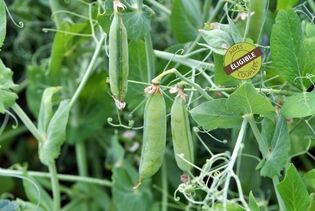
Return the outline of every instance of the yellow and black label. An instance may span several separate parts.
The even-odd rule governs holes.
[[[243,42],[242,43],[238,43],[234,45],[228,49],[225,55],[224,62],[224,70],[228,76],[229,75],[230,75],[235,78],[240,80],[249,79],[255,76],[259,71],[261,67],[262,63],[262,53],[260,49],[254,45],[249,43]]]

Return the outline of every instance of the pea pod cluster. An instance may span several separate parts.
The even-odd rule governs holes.
[[[171,123],[172,139],[174,151],[176,162],[179,168],[183,171],[187,172],[191,170],[192,166],[187,161],[194,164],[194,149],[188,114],[186,107],[186,97],[182,89],[178,87],[178,95],[176,96],[171,109]]]
[[[139,178],[140,184],[143,179],[148,178],[154,175],[158,171],[162,164],[164,156],[166,144],[166,106],[164,98],[158,85],[153,85],[150,91],[150,95],[146,103],[144,111],[144,124],[143,139],[143,143],[140,162],[139,174],[140,180]]]
[[[123,22],[122,16],[117,8],[114,13],[113,19],[111,23],[109,34],[109,75],[110,89],[113,97],[116,103],[116,105],[119,109],[123,109],[125,106],[125,98],[127,93],[128,85],[129,66],[128,55],[128,42],[127,31]]]

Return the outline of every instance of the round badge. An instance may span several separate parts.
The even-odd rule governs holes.
[[[262,53],[260,49],[254,45],[249,43],[243,42],[242,43],[238,43],[234,45],[228,49],[225,55],[224,62],[224,70],[228,76],[229,75],[230,75],[235,78],[240,80],[249,79],[255,76],[259,71],[261,67],[262,63]]]

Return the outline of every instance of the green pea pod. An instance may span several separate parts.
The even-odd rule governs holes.
[[[128,41],[126,28],[125,28],[122,17],[120,13],[116,11],[113,18],[110,28],[109,35],[109,76],[110,86],[111,92],[115,100],[116,105],[119,109],[123,109],[125,106],[124,100],[127,93],[128,85],[129,64],[128,59]]]
[[[249,29],[249,33],[248,34],[251,39],[253,39],[254,42],[257,43],[260,41],[260,37],[262,32],[266,17],[267,17],[268,5],[268,0],[251,0],[250,7],[251,12],[253,12],[253,14],[251,18]]]
[[[166,139],[166,106],[164,98],[159,90],[150,95],[145,106],[144,115],[144,121],[143,142],[141,158],[139,171],[140,179],[139,178],[140,183],[144,179],[152,176],[158,171],[162,164],[164,156],[165,151]]]
[[[182,96],[178,95],[175,99],[172,106],[171,111],[171,123],[172,137],[175,156],[176,162],[179,168],[184,171],[187,172],[191,170],[192,166],[182,159],[179,155],[183,155],[184,159],[194,164],[194,149],[191,132],[189,119],[188,114],[186,107],[185,100]]]

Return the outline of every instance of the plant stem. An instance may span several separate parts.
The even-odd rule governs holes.
[[[93,178],[80,176],[63,174],[58,174],[57,177],[59,180],[73,182],[81,182],[93,184],[102,186],[111,187],[112,185],[111,181],[106,180],[102,179]],[[0,168],[0,175],[8,176],[13,175],[23,175],[23,171],[7,169],[4,169]],[[50,173],[45,172],[31,171],[27,171],[28,175],[35,177],[46,178],[50,178]]]
[[[225,182],[224,185],[224,195],[223,200],[224,198],[223,205],[223,210],[226,210],[228,193],[229,186],[231,177],[233,173],[233,168],[236,162],[236,160],[239,154],[240,150],[242,146],[242,142],[246,133],[245,134],[246,130],[248,121],[245,117],[242,122],[241,128],[236,141],[229,163],[226,169],[227,173],[227,177]]]
[[[249,9],[246,23],[243,39],[243,41],[245,41],[247,37],[249,31],[251,20],[251,13],[252,13],[251,9],[252,9],[251,5],[251,1],[248,1],[249,7],[248,5]]]
[[[18,104],[15,103],[11,108],[13,109],[13,110],[18,116],[26,127],[39,142],[42,143],[44,142],[44,137],[40,133],[36,127],[27,115],[21,108]]]
[[[60,209],[60,192],[59,183],[57,175],[58,175],[57,172],[56,167],[54,162],[48,166],[50,174],[52,188],[53,196],[53,211],[59,211]]]
[[[177,55],[173,53],[165,52],[157,50],[154,50],[155,55],[160,58],[170,61],[173,61],[192,68],[196,68],[198,65],[201,69],[202,68],[212,71],[214,67],[215,66],[211,63],[201,62],[200,61],[188,58],[185,56],[181,55]]]
[[[85,145],[83,141],[79,142],[75,144],[76,158],[80,177],[81,176],[86,176],[88,175],[87,162],[86,150]]]
[[[105,38],[106,37],[102,35],[101,40],[98,42],[94,52],[92,58],[84,75],[79,85],[79,86],[73,96],[70,102],[70,107],[72,107],[75,102],[78,98],[81,92],[86,84],[93,69],[94,64],[99,53],[102,47],[103,42]]]
[[[50,3],[51,10],[55,23],[57,29],[60,29],[61,21],[61,17],[59,15],[61,14],[53,14],[57,11],[61,9],[59,9],[60,6],[58,2],[58,0],[49,0],[49,5]]]
[[[147,72],[148,82],[150,82],[154,76],[155,74],[155,58],[152,41],[150,33],[147,33],[145,36],[145,46],[146,54],[147,68]]]
[[[162,182],[162,211],[167,211],[168,203],[168,190],[167,173],[167,169],[165,161],[162,166],[162,171],[161,169],[162,178],[161,176]]]

